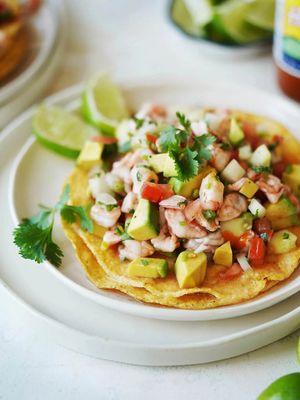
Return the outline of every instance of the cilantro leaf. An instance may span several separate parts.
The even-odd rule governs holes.
[[[162,152],[167,152],[169,149],[178,147],[179,143],[178,143],[177,130],[174,126],[169,126],[162,131],[158,140],[157,139],[157,144],[159,148]]]
[[[191,126],[191,123],[183,113],[177,112],[176,111],[176,115],[180,123],[184,128],[187,131],[189,131]]]
[[[198,174],[198,168],[199,164],[197,160],[197,152],[192,150],[188,148],[186,148],[180,152],[172,151],[168,152],[170,156],[174,161],[178,179],[182,181],[185,181]]]
[[[251,166],[251,168],[254,172],[259,173],[271,173],[272,170],[271,167],[267,166]]]
[[[79,219],[81,228],[91,233],[93,232],[93,223],[89,216],[88,215],[87,211],[87,207],[77,206],[65,205],[61,208],[60,212],[61,216],[66,222],[70,223],[74,223],[77,219],[78,218]]]
[[[46,260],[50,261],[54,266],[59,267],[61,264],[61,260],[63,253],[59,247],[52,241],[53,218],[51,224],[47,227],[43,227],[39,226],[39,223],[33,223],[27,219],[22,222],[13,232],[14,242],[19,248],[19,254],[24,258],[33,260],[38,263],[41,263]]]
[[[92,232],[93,228],[93,224],[87,213],[87,207],[66,205],[69,198],[70,186],[67,184],[59,200],[53,208],[41,206],[42,210],[34,216],[28,219],[24,219],[13,231],[13,239],[15,244],[19,249],[19,253],[23,258],[32,260],[38,263],[42,263],[43,261],[47,260],[58,268],[61,264],[63,253],[57,244],[52,241],[52,234],[56,212],[60,212],[62,218],[69,222],[74,222],[79,217],[81,228]]]

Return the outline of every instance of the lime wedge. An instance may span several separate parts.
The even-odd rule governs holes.
[[[211,21],[213,15],[212,10],[211,4],[209,0],[173,0],[171,8],[171,17],[174,22],[185,32],[191,35],[201,37],[199,36],[203,36],[204,31],[203,29],[205,25]]]
[[[90,80],[83,94],[82,103],[82,111],[84,116],[87,121],[101,130],[108,135],[113,135],[117,126],[119,121],[129,116],[121,91],[104,73]]]
[[[33,119],[33,133],[42,144],[49,149],[70,158],[77,158],[84,143],[90,136],[98,136],[98,131],[93,127],[88,125],[77,116],[59,107],[47,107],[43,105],[38,108],[38,109]]]
[[[275,381],[266,389],[261,393],[257,400],[299,400],[300,390],[300,373],[291,373],[293,374],[286,375],[280,378]]]
[[[267,30],[272,31],[274,26],[275,8],[275,0],[254,0],[250,5],[246,17],[245,15],[245,20],[255,26],[259,28]]]
[[[235,0],[228,0],[227,2],[215,7],[214,24],[215,28],[220,32],[224,33],[229,37],[237,44],[245,44],[261,40],[269,36],[271,34],[265,30],[252,25],[245,19],[251,6],[250,2]]]

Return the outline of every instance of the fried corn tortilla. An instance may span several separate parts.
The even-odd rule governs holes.
[[[207,270],[206,277],[200,288],[180,289],[177,282],[172,265],[167,278],[156,279],[146,278],[134,278],[127,276],[126,271],[129,262],[120,260],[116,252],[111,249],[103,251],[100,246],[105,229],[95,225],[95,233],[91,234],[81,229],[78,223],[70,224],[63,222],[63,228],[66,235],[73,244],[78,258],[91,282],[101,289],[114,289],[126,294],[139,301],[184,309],[205,309],[239,303],[255,297],[291,276],[298,266],[300,258],[300,227],[288,228],[292,232],[298,236],[297,249],[281,255],[269,254],[266,258],[264,265],[251,270],[232,280],[226,281],[219,279],[219,274],[227,269],[223,266],[210,264]],[[300,162],[300,149],[299,144],[283,126],[269,119],[234,111],[235,116],[241,121],[251,122],[272,135],[279,135],[285,138],[284,144],[279,147],[286,160],[293,162]],[[88,173],[81,169],[75,168],[68,180],[71,189],[70,200],[73,205],[83,205],[91,202],[88,186]]]

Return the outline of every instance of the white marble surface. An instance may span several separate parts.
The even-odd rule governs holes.
[[[157,368],[129,366],[90,358],[69,351],[40,337],[35,333],[33,320],[1,289],[0,294],[0,399],[50,400],[104,399],[115,400],[164,398],[173,400],[186,398],[193,399],[252,400],[271,381],[283,374],[299,370],[296,360],[296,342],[300,332],[292,335],[274,344],[246,355],[216,363],[190,367]],[[67,46],[57,78],[48,92],[53,92],[83,79],[99,69],[104,69],[120,80],[141,81],[146,79],[181,78],[189,76],[191,80],[196,76],[211,79],[231,80],[257,86],[272,92],[278,93],[270,53],[248,56],[244,54],[232,55],[221,53],[215,54],[208,48],[179,34],[170,24],[166,17],[167,0],[68,0],[69,16]]]

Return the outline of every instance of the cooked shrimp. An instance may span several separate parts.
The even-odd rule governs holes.
[[[133,192],[139,195],[143,183],[148,182],[153,182],[157,183],[158,182],[158,178],[157,174],[153,171],[146,165],[137,164],[131,171],[131,176],[133,183]]]
[[[243,184],[247,181],[247,178],[244,177],[240,179],[234,183],[227,186],[227,189],[233,191],[238,191],[242,188]]]
[[[154,247],[156,250],[166,252],[174,252],[177,247],[179,247],[180,244],[177,237],[173,234],[169,234],[168,229],[161,229],[161,230],[158,237],[151,239],[151,243]]]
[[[124,183],[122,179],[114,173],[109,172],[105,174],[105,181],[111,190],[118,193],[123,193],[124,191]]]
[[[146,151],[143,151],[140,149],[134,152],[130,152],[128,153],[118,161],[117,161],[113,163],[111,173],[120,178],[124,181],[125,187],[125,191],[127,192],[129,191],[132,184],[132,182],[131,169],[137,164],[144,161],[144,157],[150,152]]]
[[[239,217],[243,212],[247,211],[248,204],[246,198],[240,194],[236,193],[231,193],[227,195],[226,195],[224,199],[224,202],[221,207],[218,213],[218,217],[220,221],[226,221]]]
[[[161,205],[159,209],[160,227],[160,231],[159,235],[155,238],[151,240],[151,242],[155,249],[160,251],[169,252],[173,252],[180,244],[177,237],[169,231],[167,223],[165,216],[165,211],[164,209]]]
[[[222,171],[226,166],[229,162],[231,157],[231,153],[232,152],[223,150],[218,144],[211,144],[213,145],[209,146],[212,154],[212,158],[209,161],[210,165],[211,165],[218,171]]]
[[[109,228],[115,225],[121,215],[121,210],[119,206],[117,206],[110,210],[108,210],[106,205],[98,204],[94,204],[96,205],[93,205],[90,211],[90,215],[93,220],[99,225],[104,227]]]
[[[158,204],[161,206],[165,208],[172,209],[182,209],[186,206],[187,202],[186,198],[182,196],[178,195],[174,195],[162,201]]]
[[[248,168],[246,173],[248,178],[255,182],[256,181],[261,177],[261,173],[258,173],[253,170],[254,169]]]
[[[217,230],[219,226],[219,221],[215,218],[208,220],[203,213],[204,212],[208,210],[202,210],[200,199],[197,199],[194,201],[189,202],[187,206],[185,207],[184,212],[185,216],[189,222],[196,220],[197,223],[209,231],[213,231]]]
[[[205,210],[211,210],[216,211],[222,205],[223,201],[224,186],[222,182],[216,177],[215,173],[212,172],[203,179],[200,187],[199,194],[200,201],[201,207]]]
[[[120,242],[121,242],[121,237],[114,232],[114,230],[107,230],[104,235],[103,238],[103,242],[104,242],[109,246],[115,245],[116,244]]]
[[[128,213],[132,210],[136,210],[135,209],[138,203],[138,198],[137,194],[131,191],[124,197],[122,205],[121,210],[123,213]]]
[[[277,203],[284,191],[284,186],[281,182],[279,178],[271,174],[266,177],[262,176],[260,178],[256,183],[259,187],[261,191],[263,191],[270,202],[271,203]]]
[[[149,103],[145,103],[137,113],[135,117],[143,119],[146,117],[150,117],[151,119],[158,120],[165,119],[167,116],[167,109],[163,106]]]
[[[192,222],[190,224],[187,220],[182,210],[178,210],[168,209],[165,212],[165,216],[170,230],[173,234],[180,238],[187,238],[185,239],[194,238],[200,238],[206,235],[206,231],[202,227],[197,224]]]
[[[145,241],[127,240],[123,241],[123,245],[119,246],[119,255],[121,260],[126,260],[124,259],[133,260],[139,257],[146,257],[152,255],[155,251],[152,245]]]
[[[196,239],[191,239],[187,241],[184,245],[184,247],[188,249],[193,250],[197,253],[204,252],[211,252],[215,251],[215,249],[224,243],[224,239],[222,235],[220,229],[219,231],[212,233],[211,233],[206,236],[202,238]]]

